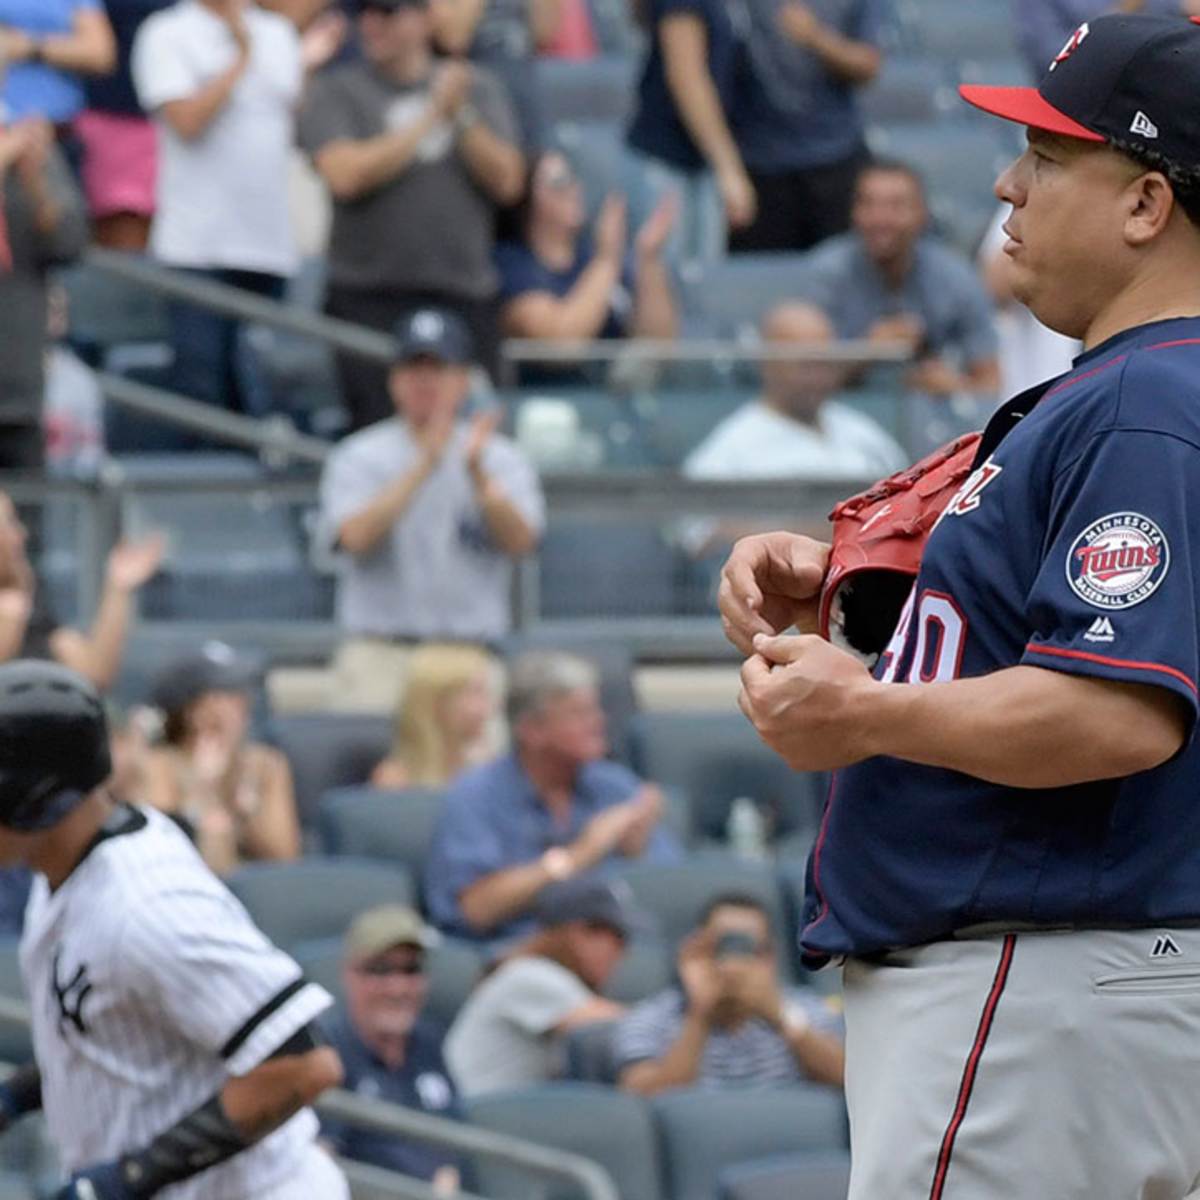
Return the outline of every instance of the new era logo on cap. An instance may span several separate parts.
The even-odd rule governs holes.
[[[1159,135],[1159,130],[1157,125],[1147,117],[1145,113],[1139,110],[1136,115],[1130,127],[1131,133],[1150,139],[1157,139]]]

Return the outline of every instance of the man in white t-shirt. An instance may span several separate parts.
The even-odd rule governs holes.
[[[875,420],[833,397],[845,383],[849,368],[837,363],[811,361],[765,361],[762,368],[763,390],[761,397],[743,405],[719,424],[687,458],[682,469],[688,478],[704,480],[755,480],[788,479],[823,482],[868,483],[902,469],[909,460],[903,449]],[[836,340],[832,323],[821,309],[809,303],[787,302],[768,312],[762,324],[762,338],[769,347],[827,347]],[[743,523],[735,529],[709,521],[693,520],[680,531],[685,548],[697,556],[718,545],[723,547],[748,531]]]
[[[768,361],[763,364],[763,397],[746,404],[720,423],[684,462],[684,474],[693,479],[728,480],[793,479],[854,482],[875,480],[905,466],[907,459],[899,444],[871,418],[830,397],[844,385],[847,369],[837,363]],[[791,302],[778,306],[766,315],[762,328],[763,341],[770,347],[826,347],[835,341],[834,327],[822,310],[808,303]]]
[[[132,73],[140,102],[156,123],[160,148],[157,208],[151,235],[151,250],[160,261],[262,295],[278,298],[298,262],[288,210],[287,185],[296,106],[301,94],[304,72],[300,37],[290,20],[243,0],[183,0],[149,18],[139,30],[132,52]],[[172,305],[172,336],[175,352],[174,383],[180,392],[223,408],[252,409],[244,372],[237,368],[238,325],[231,319],[187,305]]]

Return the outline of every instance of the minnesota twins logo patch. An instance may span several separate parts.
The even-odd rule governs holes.
[[[1067,579],[1073,591],[1090,606],[1111,610],[1128,609],[1149,598],[1166,577],[1170,563],[1169,545],[1161,529],[1152,521],[1140,514],[1118,511],[1093,523],[1076,538],[1069,551],[1066,566]]]

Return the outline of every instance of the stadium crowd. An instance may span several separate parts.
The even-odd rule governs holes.
[[[55,313],[89,244],[391,335],[391,366],[340,350],[322,378],[341,417],[321,475],[312,542],[336,567],[337,650],[327,667],[330,709],[292,726],[272,706],[264,654],[201,639],[112,703],[114,794],[168,812],[268,932],[341,1001],[328,1029],[353,1091],[437,1114],[484,1122],[489,1098],[582,1081],[642,1105],[675,1089],[793,1089],[840,1108],[842,1057],[836,988],[801,971],[794,949],[795,900],[823,781],[788,775],[757,743],[680,714],[637,713],[629,653],[609,645],[591,656],[512,639],[514,565],[539,551],[549,525],[540,468],[550,459],[519,403],[553,414],[598,380],[586,353],[520,367],[516,422],[500,406],[506,338],[552,343],[743,336],[772,350],[751,384],[728,382],[729,403],[662,465],[689,479],[866,484],[983,420],[1001,397],[1068,367],[1074,348],[1011,303],[987,164],[952,198],[934,159],[938,89],[962,64],[952,36],[939,48],[937,22],[1006,31],[993,69],[1016,83],[1040,75],[1079,22],[1108,9],[1197,13],[1196,0],[1013,0],[954,5],[918,0],[412,0],[0,0],[0,470],[89,476],[127,452],[91,370],[115,365]],[[145,595],[171,550],[152,530],[116,544],[86,629],[61,620],[40,569],[45,516],[0,494],[0,658],[52,657],[113,690]],[[166,365],[153,380],[180,396],[250,418],[297,414],[250,324],[193,300],[165,306]],[[488,1184],[468,1156],[329,1121],[322,1132],[333,1151],[431,1181],[440,1196]],[[701,576],[751,524],[692,516],[666,540]],[[720,271],[791,275],[720,320]],[[29,878],[0,869],[0,930],[18,935]],[[845,1151],[838,1121],[807,1149]],[[865,363],[862,344],[895,352],[898,366]],[[335,872],[316,894],[303,868],[317,862]],[[908,141],[902,103],[929,104]],[[749,1142],[727,1165],[785,1148]],[[852,340],[860,352],[830,361],[827,351]],[[587,151],[617,145],[599,172]],[[172,448],[212,450],[191,435]]]

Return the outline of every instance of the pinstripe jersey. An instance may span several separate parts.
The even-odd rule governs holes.
[[[20,954],[48,1125],[66,1169],[75,1170],[139,1149],[216,1094],[230,1077],[247,1074],[332,1002],[325,990],[305,982],[298,966],[255,927],[243,907],[212,874],[175,823],[153,810],[124,809],[56,892],[38,875],[29,902]],[[251,1200],[298,1172],[318,1129],[314,1115],[306,1109],[258,1144],[229,1160],[160,1193],[162,1200]]]

